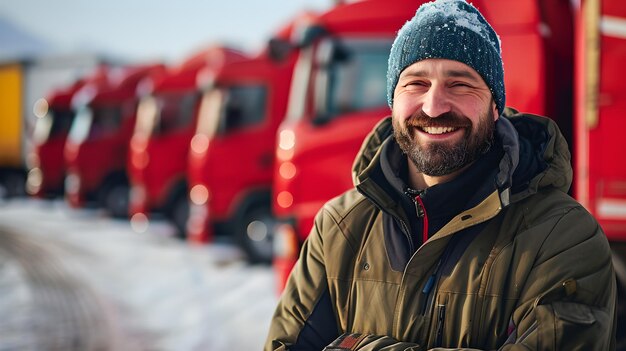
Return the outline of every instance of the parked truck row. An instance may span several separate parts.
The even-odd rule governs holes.
[[[0,120],[2,124],[0,128],[0,198],[19,196],[25,194],[25,183],[28,171],[31,167],[34,146],[33,134],[38,114],[43,117],[49,107],[40,99],[53,92],[52,90],[64,86],[68,89],[76,80],[92,71],[102,64],[111,64],[112,60],[92,55],[67,55],[36,58],[30,58],[0,61]],[[64,118],[59,118],[58,124],[49,126],[55,133],[69,125]],[[37,136],[41,136],[42,132],[40,126]]]
[[[174,66],[142,65],[115,72],[105,67],[46,94],[47,107],[34,136],[36,146],[28,179],[29,193],[47,197],[62,190],[70,203],[78,207],[91,200],[115,215],[144,223],[160,212],[173,223],[179,236],[196,243],[207,243],[219,235],[232,235],[253,262],[273,262],[278,274],[278,290],[282,288],[313,223],[313,218],[325,201],[352,187],[351,165],[362,141],[378,120],[390,113],[385,97],[387,55],[396,32],[424,1],[405,0],[367,0],[338,4],[323,13],[303,13],[279,30],[261,51],[253,55],[219,45],[207,48]],[[576,176],[570,193],[597,217],[612,245],[622,300],[626,281],[626,157],[619,133],[626,128],[626,98],[619,73],[626,58],[626,4],[617,0],[495,1],[473,0],[501,36],[508,104],[518,110],[548,116],[555,119],[570,143]]]

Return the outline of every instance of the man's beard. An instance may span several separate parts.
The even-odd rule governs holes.
[[[419,172],[431,176],[441,176],[450,174],[472,163],[489,150],[493,143],[495,123],[492,109],[488,109],[480,118],[476,126],[472,126],[471,119],[451,111],[434,118],[430,118],[421,109],[405,121],[405,126],[400,125],[399,119],[394,116],[392,120],[395,138],[401,149],[415,166]],[[415,139],[414,128],[435,127],[454,127],[464,129],[464,134],[461,141],[451,144],[446,141],[439,142],[435,141],[421,144]]]

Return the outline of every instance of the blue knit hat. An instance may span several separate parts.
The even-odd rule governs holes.
[[[461,62],[471,67],[479,73],[491,91],[499,113],[502,113],[505,106],[505,95],[504,76],[500,45],[500,39],[491,26],[475,7],[463,0],[437,0],[421,5],[412,19],[405,23],[399,31],[391,49],[388,62],[387,81],[387,98],[390,108],[393,103],[393,94],[401,73],[405,68],[418,61],[431,58],[440,58],[449,59]]]

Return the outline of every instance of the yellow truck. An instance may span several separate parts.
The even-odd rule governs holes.
[[[25,167],[23,155],[24,145],[24,128],[23,117],[24,113],[23,109],[22,98],[24,83],[24,73],[23,75],[24,64],[18,63],[8,63],[0,66],[0,197],[9,197],[23,194],[24,190],[25,172]]]

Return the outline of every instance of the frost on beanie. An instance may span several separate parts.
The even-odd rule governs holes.
[[[505,106],[505,97],[504,76],[500,45],[500,39],[491,26],[475,7],[463,0],[437,0],[421,5],[413,18],[404,24],[400,30],[392,46],[388,62],[387,81],[387,98],[390,108],[393,103],[393,94],[401,72],[407,67],[416,62],[424,59],[435,58],[449,59],[461,62],[471,67],[479,73],[491,91],[498,110],[501,115]]]

